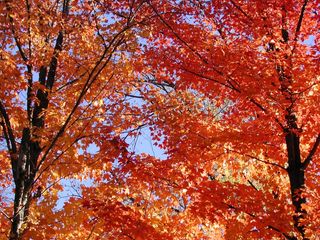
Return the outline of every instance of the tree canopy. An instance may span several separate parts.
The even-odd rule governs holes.
[[[123,0],[29,0],[19,1],[5,0],[0,2],[0,126],[0,239],[280,239],[318,239],[320,232],[319,212],[320,208],[319,165],[320,124],[319,57],[320,2],[316,0],[229,1]],[[136,143],[144,134],[151,135],[153,147],[165,152],[164,156],[136,151]]]

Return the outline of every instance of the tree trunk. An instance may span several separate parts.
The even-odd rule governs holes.
[[[26,127],[23,131],[23,134],[19,151],[19,156],[15,159],[13,159],[13,165],[12,165],[15,187],[14,210],[12,221],[10,234],[9,239],[12,240],[16,240],[21,239],[23,232],[26,227],[27,222],[29,213],[29,209],[32,199],[32,187],[33,187],[36,170],[37,160],[40,154],[41,150],[38,142],[32,141],[31,136],[30,129]]]
[[[24,182],[22,181],[20,186],[17,186],[16,188],[14,204],[14,214],[13,221],[11,226],[11,230],[9,239],[12,240],[16,240],[21,239],[26,222],[27,224],[31,196],[30,189],[26,186]]]
[[[309,239],[305,237],[305,228],[303,224],[300,224],[300,221],[303,219],[306,212],[301,206],[307,201],[301,194],[303,190],[305,181],[305,172],[302,164],[300,152],[300,145],[299,136],[294,131],[290,131],[286,133],[286,142],[288,158],[288,173],[290,181],[290,185],[292,202],[295,208],[295,212],[296,214],[293,218],[295,227],[301,235],[304,240]]]

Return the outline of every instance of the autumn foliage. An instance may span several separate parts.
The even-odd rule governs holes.
[[[0,4],[0,173],[0,239],[229,239],[320,239],[320,200],[319,173],[320,165],[319,55],[320,4],[318,0],[291,1],[287,0],[218,1],[136,0],[123,1],[95,0],[45,0],[2,0]],[[147,142],[139,149],[135,146],[145,135],[149,136],[156,151],[152,154],[146,151]]]

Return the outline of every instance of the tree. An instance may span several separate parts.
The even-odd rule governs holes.
[[[0,110],[1,124],[0,228],[3,239],[263,239],[279,238],[294,239],[316,239],[320,233],[318,215],[319,204],[318,169],[320,133],[318,101],[319,103],[319,55],[318,34],[319,24],[318,1],[213,1],[68,1],[5,1],[0,2],[1,34],[0,68],[1,72]],[[145,154],[137,154],[127,146],[130,138],[138,137],[142,130],[148,128],[155,144],[166,151],[166,160]],[[72,190],[63,206],[59,201],[68,184]],[[79,188],[72,183],[87,183]]]
[[[218,222],[225,228],[225,237],[229,239],[270,237],[276,236],[288,239],[315,239],[319,234],[317,215],[319,203],[317,182],[320,138],[319,113],[318,105],[319,99],[319,55],[318,32],[319,24],[318,1],[196,1],[180,2],[172,1],[164,6],[162,2],[148,4],[158,16],[157,28],[150,40],[154,43],[145,51],[145,55],[154,61],[148,61],[149,68],[156,72],[157,81],[161,82],[165,81],[175,85],[177,91],[188,95],[187,110],[181,110],[181,106],[165,112],[157,123],[166,136],[165,145],[168,150],[171,164],[168,170],[178,166],[184,175],[187,192],[185,196],[191,198],[189,208],[205,221]]]
[[[1,200],[1,233],[10,239],[33,238],[47,239],[57,234],[57,228],[51,221],[56,221],[60,212],[54,210],[61,188],[60,179],[98,179],[105,171],[110,170],[114,159],[123,157],[127,154],[124,143],[119,136],[125,130],[136,125],[131,123],[139,120],[139,112],[124,99],[135,87],[129,83],[134,80],[128,57],[135,52],[138,45],[137,38],[140,31],[137,27],[144,21],[143,2],[111,1],[7,1],[0,2],[1,16],[1,87],[0,106],[1,128]],[[46,229],[42,232],[39,223],[45,224]],[[98,153],[92,151],[93,147],[99,149]],[[14,190],[13,201],[10,190]]]

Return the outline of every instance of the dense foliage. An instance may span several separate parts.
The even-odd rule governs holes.
[[[0,4],[0,126],[0,239],[170,239],[318,239],[320,235],[319,212],[320,208],[319,165],[320,124],[319,57],[320,2],[316,0],[293,1],[289,0],[216,1],[106,0],[2,0]],[[135,146],[142,134],[150,134],[155,148],[166,153],[161,157],[136,150]]]

